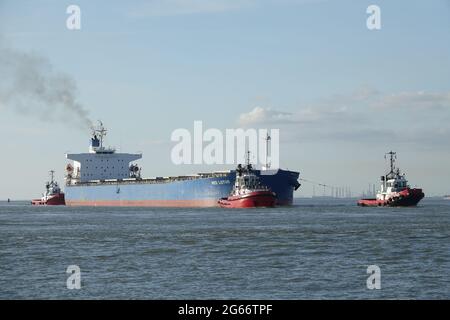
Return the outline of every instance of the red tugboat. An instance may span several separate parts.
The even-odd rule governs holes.
[[[244,168],[240,163],[236,170],[236,177],[234,186],[230,194],[227,198],[221,198],[218,202],[219,206],[223,208],[243,208],[266,207],[274,207],[276,202],[276,194],[269,189],[268,187],[261,184],[259,177],[254,174],[252,166],[249,159],[250,156],[248,151],[248,156],[247,163]]]
[[[32,205],[65,205],[65,197],[58,184],[54,179],[54,173],[53,169],[50,173],[51,181],[46,183],[46,191],[40,199],[33,199],[31,202]]]
[[[377,194],[375,199],[362,199],[358,201],[358,206],[384,206],[399,207],[416,206],[419,201],[423,199],[425,195],[421,189],[417,188],[412,188],[409,186],[404,173],[400,174],[400,169],[395,168],[396,152],[390,152],[385,155],[390,155],[390,172],[384,176],[381,177],[381,189]]]

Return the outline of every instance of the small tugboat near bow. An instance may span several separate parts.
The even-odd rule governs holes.
[[[54,179],[54,172],[52,169],[50,172],[50,182],[46,182],[46,191],[40,199],[33,199],[31,202],[32,205],[65,205],[65,196],[63,192],[61,190],[58,184]]]
[[[381,190],[377,193],[376,198],[370,199],[362,199],[358,201],[358,206],[389,206],[393,207],[397,206],[401,207],[416,206],[419,201],[423,199],[425,195],[421,188],[411,188],[408,184],[405,174],[401,174],[400,169],[395,167],[396,153],[392,151],[386,154],[390,156],[390,172],[387,174],[381,177]]]
[[[275,193],[273,192],[266,186],[261,183],[259,178],[253,171],[252,165],[250,163],[250,152],[248,152],[247,164],[244,168],[240,163],[236,170],[236,177],[234,186],[229,196],[225,198],[221,198],[218,202],[219,206],[223,208],[241,208],[264,207],[274,207],[277,199]]]

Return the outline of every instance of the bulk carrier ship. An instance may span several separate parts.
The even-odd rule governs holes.
[[[67,205],[72,206],[140,206],[163,207],[213,207],[218,206],[218,200],[228,196],[233,187],[236,177],[235,170],[205,173],[182,176],[145,178],[141,178],[141,169],[133,162],[142,158],[142,154],[117,153],[115,149],[102,146],[106,131],[101,122],[99,127],[93,130],[88,153],[66,154],[66,158],[74,162],[66,166],[65,200]],[[276,193],[276,205],[292,205],[294,191],[300,187],[299,179],[299,172],[279,169],[275,170],[265,168],[261,170],[253,170],[262,183]],[[263,172],[269,169],[273,172]]]

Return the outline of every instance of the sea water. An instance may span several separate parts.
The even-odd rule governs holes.
[[[0,298],[5,299],[309,299],[450,299],[450,200],[424,199],[417,208],[362,208],[355,205],[355,200],[330,200],[298,199],[295,206],[269,209],[190,209],[178,208],[34,207],[25,202],[0,202]],[[69,289],[68,280],[71,275],[66,272],[69,266],[79,266],[81,285],[80,289]],[[368,289],[368,266],[379,266],[379,289]]]

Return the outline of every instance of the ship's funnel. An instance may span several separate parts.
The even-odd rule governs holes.
[[[95,135],[91,138],[91,142],[90,146],[94,148],[100,147],[100,141],[96,135]]]

